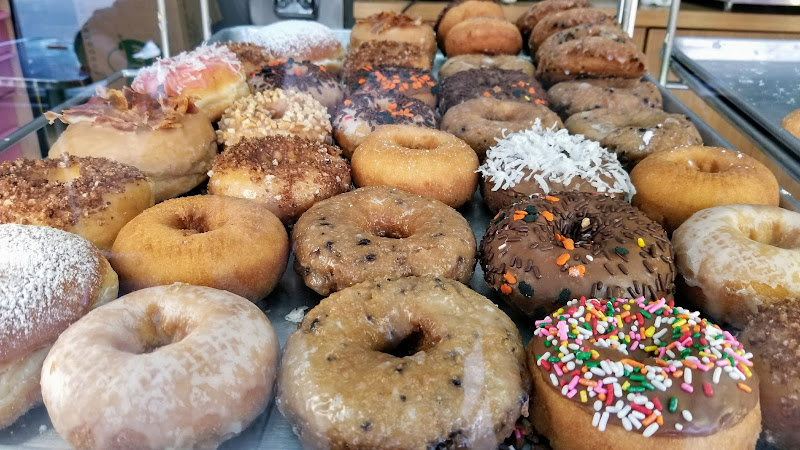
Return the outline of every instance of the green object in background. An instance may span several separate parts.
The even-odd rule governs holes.
[[[138,59],[133,57],[133,55],[139,52],[145,45],[145,43],[141,41],[133,39],[125,39],[121,36],[119,36],[119,40],[118,49],[124,52],[127,60],[127,68],[138,68],[150,65],[154,62],[154,58],[144,59]],[[110,59],[113,54],[113,52],[108,56],[109,60],[109,65],[113,67],[110,61]]]

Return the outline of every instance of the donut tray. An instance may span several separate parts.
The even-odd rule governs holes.
[[[294,259],[292,255],[288,263],[287,269],[276,288],[268,297],[257,304],[266,314],[277,334],[282,347],[289,335],[297,328],[297,324],[286,319],[287,315],[299,309],[306,311],[316,305],[323,298],[304,285],[302,280],[292,268]],[[237,436],[223,443],[222,449],[272,449],[289,450],[302,448],[289,423],[278,410],[273,399],[265,410],[250,426]],[[0,448],[53,449],[69,448],[68,444],[55,432],[44,406],[39,406],[30,411],[13,425],[0,431]],[[664,108],[667,112],[684,114],[694,123],[706,143],[710,145],[733,148],[729,143],[667,90],[659,86],[664,100]],[[523,316],[512,310],[493,292],[483,280],[483,273],[478,263],[473,277],[468,284],[470,288],[490,299],[509,315],[516,324],[525,343],[530,341],[533,331],[532,323]],[[479,243],[492,216],[483,203],[480,194],[476,192],[470,201],[457,210],[469,221]],[[258,27],[241,26],[223,30],[212,36],[209,42],[245,40],[249,33],[257,32]],[[800,205],[788,192],[782,191],[781,202],[784,208],[800,212]],[[349,40],[349,30],[338,30],[337,34],[345,46]],[[444,57],[438,53],[434,66],[435,70],[443,63]],[[759,449],[767,449],[761,443]]]

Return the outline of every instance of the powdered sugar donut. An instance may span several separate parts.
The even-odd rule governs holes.
[[[321,66],[325,66],[327,70],[333,73],[339,73],[345,54],[344,49],[340,41],[330,28],[316,21],[302,20],[284,20],[260,28],[258,32],[247,37],[250,41],[262,47],[276,60],[285,60],[292,58],[301,61],[307,60]]]

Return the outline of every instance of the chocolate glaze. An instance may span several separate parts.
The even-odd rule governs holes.
[[[522,72],[510,70],[496,69],[474,69],[456,73],[442,80],[438,107],[443,115],[449,108],[470,99],[480,97],[491,97],[503,100],[509,100],[534,103],[547,105],[548,101],[545,90],[535,78]]]
[[[310,94],[322,102],[321,98],[332,98],[332,100],[323,102],[329,109],[340,102],[343,96],[343,91],[336,76],[327,71],[323,66],[319,66],[308,61],[299,62],[291,58],[285,61],[272,61],[251,77],[248,82],[252,92],[256,92],[277,89],[292,89]]]

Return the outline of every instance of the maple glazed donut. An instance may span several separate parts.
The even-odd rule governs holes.
[[[458,212],[440,202],[384,186],[377,186],[358,189],[317,203],[301,216],[292,231],[292,246],[295,256],[295,269],[308,287],[321,294],[326,295],[372,278],[431,275],[454,279],[466,283],[473,275],[476,241],[469,224]]]
[[[244,298],[221,290],[177,283],[134,292],[88,314],[62,334],[47,357],[42,372],[42,395],[54,428],[72,446],[78,448],[213,448],[245,429],[268,405],[274,384],[279,347],[276,334],[263,312]]]
[[[344,94],[337,77],[327,71],[324,66],[320,66],[307,62],[298,62],[291,58],[285,61],[271,61],[262,67],[248,79],[248,84],[252,92],[268,91],[276,89],[293,90],[310,94],[325,107],[331,114],[337,104],[342,101]]]
[[[536,329],[527,351],[534,388],[531,419],[536,429],[546,436],[554,449],[593,449],[601,441],[604,449],[646,448],[719,448],[754,449],[762,426],[759,402],[759,378],[762,368],[751,361],[752,354],[731,334],[693,312],[664,299],[645,301],[642,296],[635,299],[622,298],[573,300],[543,320],[536,321]]]
[[[675,249],[677,266],[685,281],[687,292],[685,297],[701,310],[718,320],[741,328],[765,306],[800,298],[800,284],[796,281],[800,270],[800,214],[774,206],[737,204],[714,207],[702,210],[694,214],[675,230],[672,241]]]
[[[644,159],[631,170],[631,179],[637,191],[632,202],[649,217],[662,225],[669,234],[696,212],[706,208],[728,204],[760,204],[778,206],[780,194],[777,180],[768,168],[754,158],[742,153],[718,147],[686,146],[656,152]]]
[[[9,224],[0,224],[0,324],[0,429],[9,426],[31,408],[41,402],[40,374],[43,362],[56,338],[74,322],[91,310],[116,298],[118,290],[118,277],[99,250],[86,240],[72,233],[44,226]]]
[[[432,61],[437,49],[433,27],[423,23],[421,18],[413,18],[405,14],[389,11],[380,12],[359,20],[353,25],[350,36],[350,51],[368,41],[390,41],[410,43],[420,47],[428,59]]]
[[[307,313],[297,331],[290,335],[285,346],[279,372],[276,404],[306,448],[367,448],[382,449],[497,448],[510,433],[521,414],[527,416],[529,379],[522,341],[515,325],[496,305],[458,282],[428,276],[372,280],[333,294]]]
[[[633,297],[644,296],[649,299],[672,298],[675,288],[674,252],[664,230],[637,209],[619,199],[602,194],[572,191],[551,194],[547,196],[535,195],[519,201],[509,208],[502,210],[490,223],[478,250],[486,284],[500,292],[505,300],[529,316],[540,318],[576,297]]]
[[[285,269],[289,250],[288,237],[282,223],[264,206],[254,201],[225,196],[203,195],[169,200],[147,210],[122,228],[112,248],[110,262],[119,275],[122,289],[128,292],[148,287],[180,282],[226,290],[255,302],[267,296],[277,284]]]
[[[471,198],[477,186],[478,176],[475,172],[478,167],[478,157],[467,143],[447,132],[410,125],[383,125],[365,138],[352,155],[351,161],[354,183],[360,187],[382,185],[394,187],[411,193],[438,200],[453,208],[461,206]]]
[[[482,17],[470,17],[452,27],[449,31],[444,42],[445,53],[449,56],[455,56],[465,54],[482,53],[490,55],[496,55],[503,54],[514,55],[518,54],[522,47],[522,37],[516,26],[504,18]]]
[[[83,157],[62,154],[59,158],[38,160],[21,158],[0,164],[0,223],[16,223],[51,226],[80,235],[105,252],[110,249],[120,229],[134,217],[154,204],[154,197],[150,183],[141,171],[133,167],[103,158]]]

